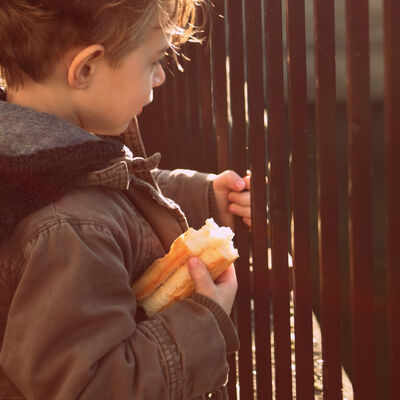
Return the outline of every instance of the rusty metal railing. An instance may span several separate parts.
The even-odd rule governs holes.
[[[391,400],[400,397],[400,342],[400,259],[398,253],[399,247],[397,242],[400,234],[400,211],[399,207],[400,191],[400,170],[399,166],[400,158],[400,124],[398,110],[400,103],[400,82],[398,73],[400,66],[400,49],[398,45],[398,40],[400,36],[400,27],[398,21],[400,14],[400,3],[395,0],[385,0],[384,5],[385,63],[385,127],[386,161],[387,197],[387,260],[389,319],[390,389]]]
[[[140,118],[140,126],[149,151],[162,151],[162,168],[186,167],[211,172],[232,168],[242,175],[251,169],[253,218],[251,235],[238,218],[236,241],[241,257],[236,264],[239,288],[233,316],[242,343],[238,356],[230,360],[229,394],[232,399],[320,399],[322,395],[316,390],[315,329],[321,330],[323,399],[343,399],[346,375],[350,376],[355,399],[400,399],[400,188],[400,2],[395,0],[214,0],[215,16],[211,39],[208,44],[187,46],[185,53],[191,61],[183,61],[184,73],[173,71],[162,88],[156,91],[154,103]],[[372,57],[370,40],[377,28],[371,24],[371,15],[378,9],[384,11],[383,26],[384,42]],[[384,65],[384,81],[376,73],[380,64]],[[346,39],[342,49],[337,48],[341,37]],[[377,188],[387,188],[383,195]]]

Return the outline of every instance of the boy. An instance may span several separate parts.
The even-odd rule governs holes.
[[[189,259],[189,268],[196,287],[195,295],[147,319],[139,319],[131,284],[154,259],[165,254],[173,240],[190,225],[199,227],[210,214],[224,224],[232,224],[232,213],[241,216],[248,225],[250,218],[249,180],[229,171],[217,176],[185,172],[156,170],[160,155],[145,157],[133,118],[151,101],[152,89],[163,84],[165,77],[160,61],[171,44],[177,47],[192,34],[198,0],[34,0],[2,0],[0,10],[0,68],[7,85],[0,105],[0,399],[194,399],[212,392],[215,398],[227,398],[224,386],[228,370],[226,357],[238,349],[237,337],[229,316],[237,286],[233,266],[214,284],[200,259]],[[177,205],[163,195],[180,202],[186,218]]]

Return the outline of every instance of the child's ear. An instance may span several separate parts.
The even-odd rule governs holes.
[[[99,44],[95,44],[87,47],[77,53],[73,59],[69,67],[68,72],[68,83],[72,88],[77,89],[82,89],[86,88],[89,84],[92,76],[96,70],[97,64],[100,59],[104,56],[104,46]]]

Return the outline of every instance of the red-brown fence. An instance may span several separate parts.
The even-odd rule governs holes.
[[[236,306],[233,315],[242,344],[238,356],[231,360],[229,391],[232,399],[318,399],[316,385],[315,330],[321,327],[323,395],[325,399],[343,399],[343,369],[350,376],[355,399],[400,399],[400,255],[400,131],[400,1],[394,0],[215,0],[215,16],[211,38],[207,44],[186,46],[185,53],[191,61],[183,61],[184,73],[173,70],[164,86],[156,91],[153,105],[146,109],[139,121],[148,152],[162,151],[162,168],[189,168],[216,173],[231,167],[243,176],[250,169],[252,184],[252,234],[238,219],[236,241],[241,257],[236,265],[239,284]]]

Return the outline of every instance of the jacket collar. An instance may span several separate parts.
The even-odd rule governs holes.
[[[101,185],[126,190],[129,186],[131,173],[153,184],[150,170],[156,167],[160,159],[159,153],[146,159],[143,149],[138,148],[134,149],[139,155],[134,154],[123,142],[121,138],[98,137],[53,115],[39,112],[0,100],[0,241],[14,226],[20,219],[58,199],[69,191],[87,185]],[[140,144],[142,140],[135,138],[139,133],[136,120],[124,135],[125,138],[131,138],[131,142]]]
[[[61,150],[87,143],[91,144],[105,142],[117,141],[122,144],[120,157],[107,164],[106,168],[90,172],[86,181],[88,185],[103,185],[121,189],[126,189],[129,185],[131,173],[157,187],[150,171],[158,167],[161,157],[159,153],[147,157],[142,140],[136,116],[130,123],[127,129],[119,137],[111,139],[94,135],[53,115],[45,113],[40,113],[31,109],[19,106],[6,102],[5,93],[0,87],[0,156],[16,157],[33,155],[42,151],[57,149]]]

